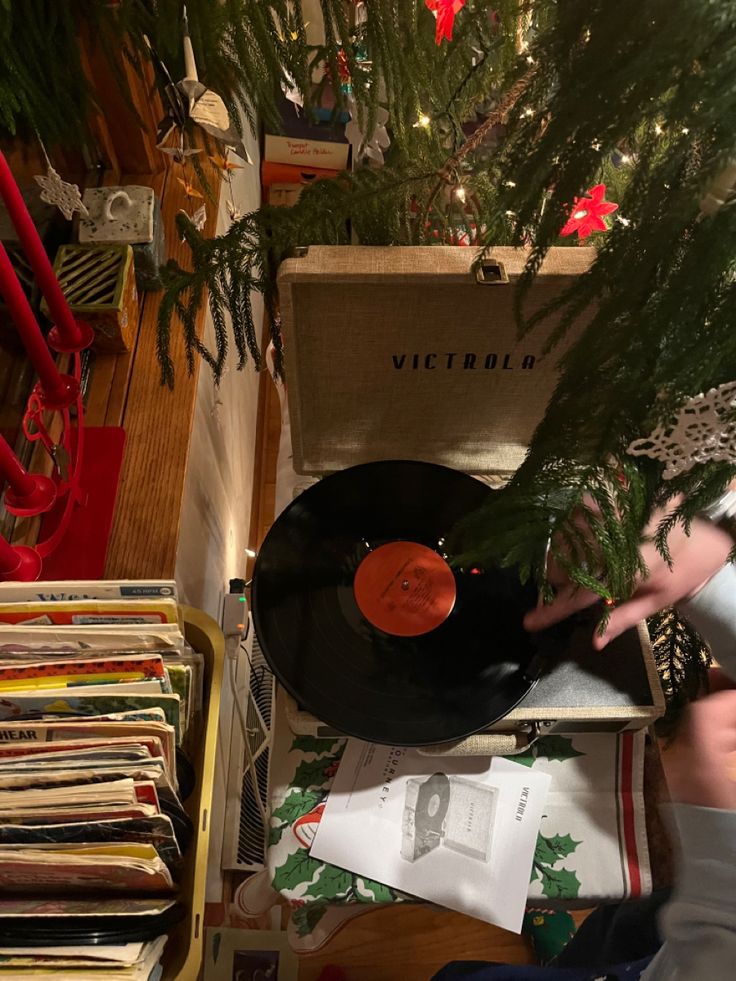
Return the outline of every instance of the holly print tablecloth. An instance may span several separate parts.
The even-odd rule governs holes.
[[[643,895],[652,890],[644,815],[643,772],[645,733],[641,732],[553,735],[540,738],[524,755],[511,757],[517,763],[546,771],[552,779],[536,847],[529,888],[530,905],[595,905],[599,902]],[[299,935],[310,934],[331,904],[396,902],[411,899],[384,885],[311,858],[309,850],[346,741],[293,735],[283,712],[281,692],[277,698],[276,729],[271,761],[271,826],[269,832],[268,866],[273,886],[291,905],[293,923]]]

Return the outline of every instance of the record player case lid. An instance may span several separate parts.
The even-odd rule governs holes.
[[[544,357],[545,341],[557,322],[554,316],[520,341],[513,310],[513,292],[528,255],[524,250],[496,247],[480,271],[474,270],[475,249],[459,247],[312,246],[282,264],[278,277],[294,465],[299,474],[323,474],[364,462],[385,459],[421,459],[469,472],[510,474],[519,466],[556,383],[559,358],[590,317],[589,311],[574,324],[565,341]],[[561,247],[551,249],[531,290],[524,312],[530,313],[558,295],[591,266],[596,250],[586,247]]]

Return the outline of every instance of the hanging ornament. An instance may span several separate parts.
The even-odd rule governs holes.
[[[429,10],[433,12],[436,18],[436,29],[435,40],[437,45],[441,45],[443,38],[452,42],[454,21],[457,14],[465,5],[465,0],[425,0],[425,5]]]
[[[647,438],[634,440],[628,447],[626,452],[633,456],[646,456],[666,464],[663,476],[666,481],[688,471],[697,464],[716,462],[736,463],[736,382],[730,382],[688,399],[681,407],[670,424],[657,426]]]
[[[238,220],[243,217],[242,213],[237,207],[231,199],[226,202],[227,211],[230,218],[233,222]]]
[[[608,231],[608,226],[602,217],[618,210],[618,205],[604,200],[606,189],[605,184],[599,184],[586,191],[589,196],[575,199],[570,217],[560,232],[560,236],[568,236],[577,231],[580,240],[586,238],[594,231]]]
[[[281,83],[281,89],[286,99],[293,103],[297,116],[304,105],[304,98],[293,77],[290,73],[284,71],[284,77]]]
[[[190,217],[191,222],[198,231],[202,231],[205,226],[207,218],[206,207],[203,203]]]
[[[337,52],[336,61],[337,59],[338,80],[341,90],[346,95],[352,93],[352,80],[348,60],[345,52],[342,48]],[[334,86],[337,82],[332,77],[331,65],[326,63],[324,71],[324,75]]]
[[[42,189],[40,195],[41,200],[58,208],[67,220],[71,220],[74,213],[78,212],[87,218],[89,212],[82,200],[78,185],[65,182],[49,163],[45,176],[35,175],[34,179]]]
[[[352,94],[348,100],[348,109],[351,118],[345,127],[345,135],[353,150],[353,158],[356,162],[366,157],[380,164],[384,164],[384,151],[391,145],[386,125],[389,117],[388,111],[379,106],[375,113],[375,123],[371,134],[367,136],[363,133],[358,118],[358,110]]]
[[[194,198],[203,199],[203,195],[192,185],[185,179],[177,177],[177,181],[183,188],[187,198]]]
[[[199,79],[187,22],[186,5],[183,11],[183,42],[186,77],[178,83],[174,83],[166,67],[145,37],[153,62],[166,83],[164,88],[167,104],[167,116],[159,123],[157,135],[157,147],[165,153],[172,155],[177,162],[183,163],[187,156],[201,152],[196,148],[187,147],[185,132],[188,123],[193,123],[220,143],[233,149],[235,153],[249,164],[253,164],[239,135],[232,125],[225,103],[219,95],[201,83]],[[176,135],[176,143],[171,144],[172,133]]]
[[[229,180],[231,176],[231,172],[236,169],[243,169],[242,165],[234,163],[228,159],[226,150],[226,156],[216,155],[211,155],[210,158],[211,162],[222,172],[224,177]]]

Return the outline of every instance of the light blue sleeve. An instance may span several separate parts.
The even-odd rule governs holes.
[[[709,645],[715,659],[723,669],[732,679],[736,680],[736,565],[728,563],[697,593],[690,599],[677,604],[678,610],[692,625]],[[736,963],[733,970],[736,977]]]
[[[672,897],[660,916],[660,930],[665,943],[641,977],[642,981],[730,981],[736,977],[736,812],[676,804],[667,808],[679,834],[682,850],[678,882]]]

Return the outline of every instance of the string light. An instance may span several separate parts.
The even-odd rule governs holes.
[[[526,108],[522,113],[521,115],[528,118],[533,116],[534,114],[534,110],[530,108]]]
[[[431,120],[429,116],[423,113],[419,114],[417,121],[414,125],[414,128],[428,128],[431,122]]]
[[[627,154],[622,154],[621,159],[621,163],[627,165],[631,164],[632,160],[631,156]]]
[[[681,131],[683,135],[688,135],[690,131],[689,132],[689,128],[685,127],[683,127]]]
[[[463,186],[459,186],[454,189],[454,194],[457,199],[462,202],[466,202],[466,191]]]
[[[654,131],[657,136],[661,136],[663,134],[664,130],[663,126],[659,123],[655,123]]]
[[[513,188],[517,186],[515,181],[509,180],[505,182],[505,186],[509,188]]]

